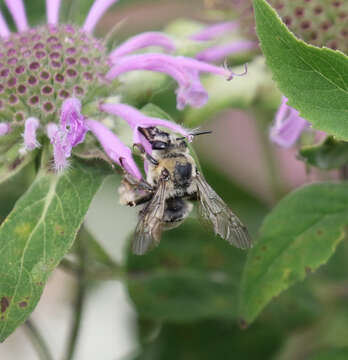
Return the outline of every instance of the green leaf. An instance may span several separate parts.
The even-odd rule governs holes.
[[[273,9],[269,6],[265,0],[254,0],[254,5],[257,33],[261,43],[261,47],[266,58],[267,63],[273,74],[274,79],[277,83],[280,89],[289,99],[288,103],[299,111],[302,117],[312,123],[315,128],[344,139],[348,140],[348,58],[343,53],[326,48],[318,48],[307,44],[293,36],[282,22]]]
[[[159,246],[151,252],[141,257],[128,254],[127,271],[129,275],[128,288],[139,315],[145,318],[159,321],[186,322],[204,318],[236,318],[237,301],[240,278],[245,259],[246,252],[236,249],[223,240],[214,236],[211,228],[202,226],[198,219],[187,219],[184,223],[175,229],[164,232]],[[266,211],[266,207],[229,181],[214,169],[203,166],[204,172],[208,180],[215,179],[210,183],[247,225],[251,227],[251,233],[257,227]]]
[[[174,122],[174,121],[169,114],[162,109],[156,105],[151,103],[149,103],[140,109],[146,115],[150,117],[155,117],[165,119]]]
[[[248,260],[244,271],[241,292],[241,303],[240,316],[246,324],[252,322],[269,302],[276,296],[296,282],[304,279],[307,274],[315,270],[321,265],[327,262],[334,253],[338,244],[345,236],[348,223],[348,184],[327,184],[323,183],[303,187],[295,191],[280,201],[273,211],[268,215],[260,231],[260,237],[254,247],[249,253]]]
[[[335,349],[323,350],[314,355],[309,358],[309,360],[344,360],[348,359],[348,348],[343,348],[341,349]]]
[[[325,170],[339,168],[347,164],[348,162],[348,143],[343,141],[337,141],[332,137],[328,137],[323,143],[318,145],[310,146],[303,147],[300,151],[301,156],[308,164]]]
[[[237,295],[240,276],[245,257],[242,251],[235,249],[221,239],[216,239],[209,229],[205,229],[194,220],[187,220],[185,224],[174,230],[166,232],[163,236],[159,247],[144,257],[137,257],[130,255],[128,265],[130,276],[128,283],[128,288],[139,315],[149,319],[163,321],[186,322],[204,318],[226,317],[235,318],[236,314]]]
[[[12,177],[18,173],[26,166],[35,158],[38,152],[37,150],[32,151],[23,156],[20,155],[19,151],[22,145],[21,144],[17,144],[13,146],[8,150],[0,155],[0,184],[8,180]]]
[[[5,340],[30,314],[38,303],[48,276],[61,260],[70,248],[92,200],[106,175],[106,171],[83,162],[74,161],[69,169],[62,174],[58,175],[49,170],[46,162],[32,185],[18,201],[10,214],[0,227],[0,341]]]
[[[188,360],[235,359],[241,360],[260,359],[271,359],[278,350],[283,339],[283,331],[281,329],[275,328],[268,323],[258,324],[251,329],[244,331],[238,328],[234,321],[223,321],[209,320],[186,324],[165,324],[158,337],[155,341],[143,347],[142,352],[134,359],[139,360],[175,360],[179,359]]]

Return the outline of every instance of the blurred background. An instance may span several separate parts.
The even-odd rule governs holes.
[[[96,266],[98,276],[86,280],[82,319],[74,360],[162,359],[280,359],[307,359],[320,344],[347,346],[348,310],[345,303],[348,292],[340,283],[347,275],[347,244],[331,259],[329,265],[277,298],[250,328],[243,330],[238,318],[238,288],[246,253],[230,246],[214,236],[209,228],[203,228],[195,215],[180,227],[164,234],[160,247],[144,257],[130,255],[129,242],[137,221],[137,210],[119,206],[117,190],[120,182],[119,175],[108,177],[89,210],[84,229],[79,236],[95,245],[88,247],[94,262],[104,263]],[[337,174],[307,168],[297,157],[297,149],[280,149],[269,142],[268,131],[280,101],[280,95],[275,88],[260,55],[254,55],[247,76],[234,80],[227,85],[231,87],[231,103],[218,104],[216,84],[210,89],[213,103],[208,109],[176,112],[173,88],[162,85],[150,96],[141,101],[154,103],[185,124],[198,124],[214,133],[195,139],[194,144],[206,179],[247,225],[255,238],[263,218],[274,204],[292,189],[309,182],[336,178]],[[209,2],[201,0],[182,1],[160,0],[121,0],[104,18],[97,30],[98,35],[104,35],[117,23],[117,42],[144,31],[180,28],[178,20],[185,19],[208,23],[226,20]],[[75,315],[79,279],[67,263],[58,268],[51,276],[40,302],[31,318],[49,345],[54,358],[63,360]],[[23,325],[0,346],[0,360],[37,360],[38,356],[31,343],[27,330]],[[4,218],[21,192],[25,190],[31,177],[29,168],[28,174],[3,185],[0,191],[0,216]],[[31,24],[44,23],[44,0],[25,1]],[[66,10],[70,4],[74,22],[81,22],[92,1],[77,1],[65,2]],[[108,262],[126,269],[126,275],[108,271],[103,266]],[[230,64],[239,67],[244,60],[230,58]],[[74,253],[68,257],[74,261]]]

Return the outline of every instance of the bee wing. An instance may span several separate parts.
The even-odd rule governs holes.
[[[162,222],[165,206],[165,196],[166,180],[160,180],[158,188],[153,197],[140,212],[140,218],[135,230],[135,236],[132,247],[134,254],[138,255],[142,255],[153,245],[158,245],[160,238],[162,230]]]
[[[199,173],[197,173],[196,180],[198,196],[200,201],[199,210],[201,216],[209,221],[213,224],[215,234],[219,235],[233,245],[243,249],[252,247],[252,242],[246,227],[242,223],[239,219],[229,208],[221,198],[216,193]]]

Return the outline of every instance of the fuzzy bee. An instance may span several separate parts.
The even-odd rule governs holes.
[[[188,146],[184,138],[177,138],[172,134],[162,131],[158,127],[139,128],[139,130],[152,146],[152,156],[148,155],[141,146],[137,146],[144,158],[147,168],[147,181],[138,181],[128,174],[125,174],[119,190],[121,203],[130,206],[144,205],[139,214],[139,219],[135,232],[135,237],[133,243],[133,252],[138,255],[142,255],[152,247],[159,244],[162,231],[179,226],[192,210],[193,206],[192,202],[198,202],[200,215],[213,225],[214,232],[238,248],[250,248],[252,244],[247,229],[210,186],[199,171],[193,158],[189,152]]]

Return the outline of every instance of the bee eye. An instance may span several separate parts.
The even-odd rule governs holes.
[[[165,142],[161,141],[152,141],[151,143],[153,151],[154,150],[163,150],[168,148],[169,144]]]

